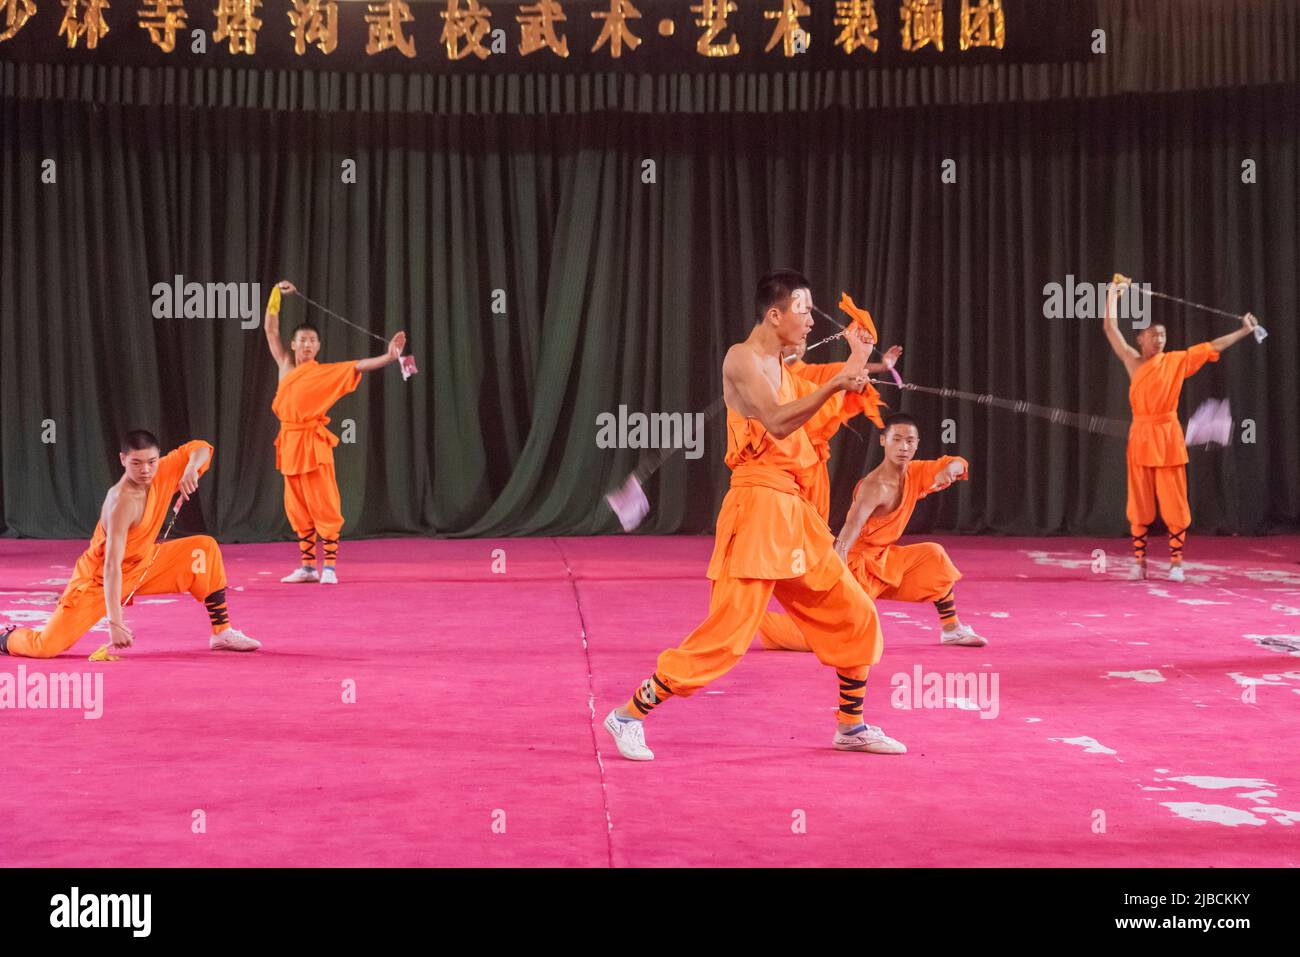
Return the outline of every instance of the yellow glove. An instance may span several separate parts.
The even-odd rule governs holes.
[[[110,646],[106,644],[102,646],[96,651],[90,655],[88,660],[93,662],[108,661],[118,661],[120,656],[110,655],[108,652]]]
[[[267,312],[275,315],[279,315],[281,304],[281,290],[277,284],[273,289],[268,301],[267,308]]]

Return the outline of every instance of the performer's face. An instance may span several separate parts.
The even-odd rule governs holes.
[[[905,466],[915,457],[919,444],[919,433],[916,427],[908,422],[904,424],[891,425],[881,439],[881,443],[884,450],[885,457],[893,464],[900,467]]]
[[[801,350],[806,344],[807,335],[813,327],[812,304],[811,292],[804,287],[793,291],[784,309],[777,311],[775,306],[769,313],[769,317],[776,311],[776,331],[783,346],[798,346]]]
[[[314,331],[307,329],[300,329],[295,334],[291,342],[291,347],[294,353],[296,363],[300,364],[314,359],[320,348],[319,338]]]
[[[1138,339],[1142,354],[1144,358],[1149,358],[1162,352],[1166,347],[1167,330],[1163,325],[1153,324],[1139,334]]]
[[[134,485],[146,488],[152,481],[158,465],[160,454],[158,449],[154,447],[120,453],[120,460],[124,468],[127,480]]]

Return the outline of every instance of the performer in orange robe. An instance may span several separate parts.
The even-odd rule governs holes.
[[[1217,362],[1222,351],[1252,332],[1258,324],[1253,316],[1243,316],[1241,327],[1210,342],[1199,343],[1184,351],[1164,352],[1168,333],[1162,324],[1149,324],[1136,336],[1140,352],[1127,344],[1118,326],[1116,301],[1132,280],[1116,274],[1108,293],[1104,329],[1110,344],[1130,375],[1129,399],[1133,414],[1127,449],[1128,498],[1126,507],[1135,559],[1132,580],[1147,579],[1147,533],[1158,509],[1169,535],[1170,580],[1183,582],[1182,556],[1191,517],[1187,496],[1186,469],[1188,458],[1183,431],[1177,417],[1177,405],[1184,380],[1197,372],[1207,362]]]
[[[898,545],[918,501],[937,490],[967,477],[968,463],[961,457],[947,455],[935,460],[914,460],[920,433],[913,418],[899,412],[887,417],[880,441],[885,451],[884,461],[855,485],[854,500],[835,545],[860,585],[875,600],[932,601],[940,617],[942,644],[981,647],[988,642],[958,619],[953,585],[962,577],[941,545],[934,543]],[[805,635],[788,616],[772,614],[764,619],[760,636],[765,647],[776,650],[810,651]]]
[[[717,519],[715,545],[707,575],[713,583],[708,617],[678,647],[661,653],[655,673],[638,688],[626,705],[611,711],[603,722],[625,758],[650,761],[654,755],[645,744],[642,720],[670,696],[688,696],[730,670],[743,656],[773,593],[799,623],[820,661],[836,668],[840,683],[840,721],[833,743],[837,749],[903,754],[904,746],[861,720],[868,667],[879,660],[883,643],[874,607],[835,553],[827,525],[809,504],[799,483],[817,462],[816,451],[802,426],[837,390],[860,388],[865,381],[866,348],[856,337],[849,343],[854,355],[839,375],[820,387],[791,375],[781,361],[782,349],[804,339],[812,326],[808,281],[797,273],[779,272],[762,277],[757,296],[759,320],[747,340],[730,348],[723,366],[728,434],[727,464],[732,470],[731,486]]]
[[[828,463],[830,456],[830,442],[841,427],[857,415],[862,413],[879,428],[884,428],[880,409],[885,406],[878,391],[868,382],[860,392],[844,391],[836,394],[822,407],[804,427],[818,454],[818,463],[814,468],[814,474],[808,478],[808,495],[810,503],[826,521],[829,517],[830,485]],[[818,385],[824,384],[843,372],[844,362],[808,364],[802,361],[804,343],[789,353],[797,358],[787,363],[787,367],[793,375]],[[886,354],[884,363],[867,363],[867,373],[887,371],[902,353],[901,347],[895,345]]]
[[[279,385],[271,408],[282,424],[276,442],[276,467],[285,477],[284,507],[300,546],[300,567],[280,581],[288,583],[318,582],[335,585],[338,580],[336,566],[340,532],[344,523],[332,449],[340,443],[338,437],[327,429],[329,408],[340,398],[356,389],[363,373],[399,361],[406,339],[405,332],[396,333],[383,356],[344,362],[320,364],[315,360],[320,348],[319,331],[307,321],[299,325],[290,340],[290,350],[284,350],[279,333],[280,292],[295,292],[293,284],[283,280],[272,292],[265,315],[264,326],[269,348],[279,367]],[[315,547],[318,537],[323,549],[323,570],[317,573]]]
[[[0,654],[49,659],[69,649],[106,614],[114,647],[129,647],[134,637],[122,618],[123,591],[129,587],[128,596],[187,592],[206,605],[212,627],[211,650],[252,651],[261,644],[230,626],[225,590],[227,581],[220,549],[213,538],[202,534],[154,544],[178,487],[187,499],[211,464],[212,446],[201,440],[190,441],[160,458],[157,438],[139,429],[126,435],[119,453],[125,474],[107,493],[92,540],[80,558],[50,620],[40,629],[17,627],[0,632]]]

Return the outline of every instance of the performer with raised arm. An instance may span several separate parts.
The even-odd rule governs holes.
[[[1132,280],[1117,274],[1108,289],[1103,328],[1108,341],[1130,376],[1129,400],[1134,414],[1127,445],[1127,511],[1135,562],[1132,580],[1147,579],[1147,532],[1158,508],[1169,534],[1170,565],[1169,580],[1183,582],[1182,558],[1191,516],[1187,496],[1186,465],[1189,461],[1183,431],[1176,415],[1183,381],[1198,371],[1207,362],[1217,361],[1221,352],[1254,331],[1259,322],[1247,313],[1236,331],[1180,351],[1166,352],[1167,330],[1163,324],[1152,323],[1137,334],[1137,350],[1130,346],[1118,328],[1116,301]]]
[[[379,369],[399,360],[407,338],[403,330],[393,336],[385,353],[373,358],[321,364],[315,360],[320,348],[319,331],[306,320],[296,327],[286,351],[280,337],[279,320],[281,293],[297,292],[292,283],[282,280],[272,291],[263,321],[269,349],[279,368],[279,385],[271,408],[282,424],[276,442],[276,467],[285,477],[285,511],[299,541],[300,565],[281,582],[337,584],[337,561],[340,533],[344,521],[332,453],[340,439],[326,428],[330,420],[326,413],[337,400],[356,389],[364,372]],[[318,538],[322,547],[323,568],[318,574],[315,548]]]

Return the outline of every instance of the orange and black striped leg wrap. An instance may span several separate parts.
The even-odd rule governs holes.
[[[211,593],[204,601],[211,620],[213,633],[216,634],[230,627],[225,587]]]
[[[329,539],[322,536],[320,540],[323,548],[324,566],[328,568],[336,565],[339,543],[339,539]]]
[[[1185,528],[1176,532],[1171,531],[1169,537],[1170,560],[1172,565],[1180,565],[1183,557],[1183,551],[1187,529]]]
[[[306,567],[315,567],[316,561],[315,547],[316,539],[315,533],[312,532],[305,535],[299,535],[298,540],[300,551],[301,564]]]
[[[947,592],[944,597],[934,602],[937,611],[942,625],[946,626],[955,623],[957,619],[957,614],[955,608],[955,599],[953,591],[951,587]]]
[[[652,674],[636,691],[631,698],[627,709],[636,717],[643,719],[657,706],[672,696],[672,692],[656,674]]]
[[[8,655],[8,639],[11,633],[15,630],[17,626],[9,626],[0,630],[0,655]]]
[[[1138,563],[1145,563],[1146,559],[1147,545],[1147,526],[1140,526],[1142,530],[1141,534],[1136,534],[1132,536],[1132,543],[1134,558]]]
[[[862,723],[863,708],[866,680],[865,669],[861,669],[862,677],[856,677],[837,670],[837,677],[839,681],[839,703],[838,720],[843,724],[857,725]]]

